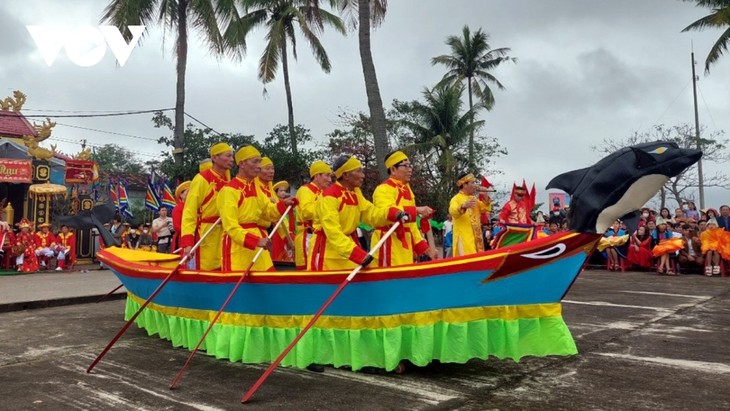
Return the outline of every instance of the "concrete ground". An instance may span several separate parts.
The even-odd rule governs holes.
[[[423,410],[730,410],[730,278],[708,278],[697,275],[666,277],[648,273],[609,273],[605,271],[587,271],[581,275],[564,301],[564,317],[577,342],[581,354],[571,357],[529,358],[517,363],[510,360],[474,360],[466,364],[442,364],[411,370],[405,375],[368,375],[329,368],[322,374],[293,369],[277,369],[246,407],[238,403],[242,394],[261,374],[266,367],[231,363],[198,355],[176,391],[167,390],[171,380],[186,359],[188,350],[171,348],[170,343],[132,327],[90,375],[84,371],[122,324],[123,300],[0,313],[0,408],[11,410],[177,410],[286,409],[309,410],[334,409],[367,410],[419,409]],[[63,287],[64,277],[38,279],[36,286]],[[0,299],[12,294],[0,277]],[[116,284],[112,282],[98,287],[102,295]]]

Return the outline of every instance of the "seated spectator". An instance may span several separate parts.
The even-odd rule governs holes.
[[[721,256],[719,251],[723,246],[727,246],[726,232],[718,227],[716,219],[713,218],[708,221],[706,230],[700,235],[701,249],[704,256],[705,264],[705,276],[720,275],[720,268]]]
[[[676,224],[682,224],[688,222],[689,219],[686,217],[682,208],[678,208],[676,209],[675,210],[675,214],[674,219],[673,219]]]
[[[548,232],[547,230],[548,235],[553,235],[559,233],[559,224],[557,221],[553,221],[548,224]]]
[[[652,239],[652,248],[657,244],[659,243],[658,233],[657,229],[656,222],[655,220],[650,218],[648,222],[647,223],[647,233]]]
[[[657,239],[658,243],[652,248],[652,256],[659,258],[657,265],[657,274],[676,275],[670,264],[670,255],[674,254],[683,247],[683,240],[680,238],[672,238],[671,232],[667,230],[668,224],[661,217],[657,219]]]
[[[138,242],[137,244],[137,248],[142,250],[149,251],[156,251],[156,246],[152,235],[150,231],[150,224],[145,223],[138,226],[139,236]]]
[[[75,250],[76,244],[76,238],[67,225],[61,225],[61,230],[57,236],[58,243],[56,249],[57,253],[57,271],[61,271],[65,268],[70,268],[75,264],[76,258],[76,254]]]
[[[648,234],[647,227],[643,226],[638,228],[636,232],[631,237],[630,244],[627,256],[627,260],[633,264],[642,268],[651,268],[653,264],[652,247],[652,237]]]
[[[668,208],[665,207],[660,210],[659,216],[657,219],[658,222],[659,217],[668,223],[673,222],[671,213],[670,212]]]
[[[730,206],[726,205],[722,205],[720,208],[720,215],[716,218],[718,225],[718,227],[730,232]]]
[[[628,236],[624,230],[620,228],[620,223],[617,219],[607,231],[599,242],[597,249],[603,252],[608,261],[607,269],[610,271],[615,271],[621,268],[620,262],[618,249],[616,248],[624,244],[628,241]]]
[[[716,220],[719,214],[718,214],[717,210],[710,208],[705,210],[705,220],[709,222],[711,218]]]
[[[699,230],[698,230],[700,233],[705,231],[706,230],[707,222],[706,220],[701,220],[698,222],[698,226]]]
[[[692,201],[687,202],[685,205],[684,213],[688,219],[691,219],[695,221],[699,221],[700,219],[700,214],[696,207],[695,203]]]
[[[686,267],[704,267],[704,258],[702,254],[701,244],[699,239],[695,230],[693,230],[689,224],[684,224],[682,228],[684,243],[683,249],[679,251],[678,261],[681,266]]]

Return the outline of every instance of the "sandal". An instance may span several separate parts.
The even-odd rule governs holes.
[[[671,276],[675,276],[677,275],[674,271],[670,269],[670,270],[667,271],[667,275]]]
[[[657,268],[657,275],[661,275],[665,273],[664,272],[663,268]]]
[[[711,277],[712,275],[712,266],[709,266],[709,265],[705,267],[705,276]]]
[[[720,266],[714,266],[713,269],[712,274],[715,275],[719,275],[720,273]]]

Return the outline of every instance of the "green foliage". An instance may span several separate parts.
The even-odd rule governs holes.
[[[200,129],[189,123],[184,132],[184,160],[182,164],[176,164],[170,151],[165,151],[161,153],[162,160],[159,164],[159,170],[172,181],[183,181],[192,179],[199,171],[199,165],[201,161],[210,158],[209,149],[212,145],[221,142],[227,142],[234,150],[246,145],[255,144],[254,137],[250,135],[234,134],[218,134],[209,129]],[[157,112],[152,120],[157,128],[173,129],[171,119],[161,112]],[[170,147],[174,147],[174,140],[172,136],[163,136],[158,139],[158,143],[164,144]]]
[[[445,217],[450,199],[459,190],[454,184],[459,175],[468,172],[479,174],[480,170],[486,172],[493,158],[508,154],[506,149],[500,146],[496,139],[478,134],[484,121],[471,122],[471,117],[479,104],[472,109],[464,111],[462,99],[464,88],[462,84],[442,83],[433,88],[424,90],[424,102],[417,101],[406,103],[394,102],[396,118],[403,128],[399,135],[400,145],[408,148],[411,161],[415,165],[412,186],[417,197],[438,210],[439,217]],[[474,144],[475,152],[473,163],[476,167],[470,167],[469,152],[469,136],[475,134]]]
[[[93,158],[97,163],[100,171],[106,171],[112,173],[140,173],[144,172],[144,166],[134,154],[129,150],[116,144],[108,144],[94,149]]]
[[[708,8],[712,11],[710,14],[699,19],[687,26],[682,32],[693,30],[701,31],[707,29],[720,29],[724,30],[707,55],[705,63],[705,73],[709,74],[711,65],[716,63],[723,54],[727,51],[730,44],[730,0],[684,0],[689,1],[696,2],[698,7]]]
[[[271,159],[275,167],[275,181],[287,180],[291,185],[300,185],[309,180],[308,168],[310,164],[316,160],[324,158],[324,152],[319,150],[311,150],[304,148],[300,149],[298,156],[293,155],[289,143],[290,134],[288,126],[278,124],[266,137],[261,147],[262,155],[267,156]],[[300,125],[296,125],[294,129],[297,142],[299,147],[311,144],[313,140],[310,130]]]
[[[438,218],[444,219],[448,209],[448,203],[457,190],[454,184],[457,175],[468,169],[467,146],[467,137],[473,126],[477,129],[481,122],[470,125],[468,112],[462,112],[461,91],[463,86],[446,84],[424,92],[425,102],[415,101],[405,102],[394,100],[391,109],[386,112],[388,134],[393,138],[390,145],[406,152],[414,166],[411,186],[420,204],[427,204],[436,209]],[[344,112],[339,115],[341,126],[328,135],[327,149],[331,155],[330,162],[340,155],[354,155],[362,161],[366,175],[363,191],[367,197],[371,195],[375,187],[381,182],[378,177],[378,168],[384,166],[376,163],[374,148],[374,138],[369,125],[369,117],[365,114]],[[476,163],[486,172],[494,159],[507,153],[494,138],[477,134],[476,145],[477,156]]]

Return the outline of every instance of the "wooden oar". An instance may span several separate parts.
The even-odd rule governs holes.
[[[112,290],[105,295],[96,300],[95,303],[99,303],[99,302],[103,301],[109,297],[123,286],[123,284],[120,284]],[[174,251],[170,254],[175,254],[179,253],[182,249],[183,248],[179,248]],[[207,230],[211,230],[213,226]]]
[[[255,383],[245,394],[241,399],[241,403],[246,403],[277,367],[290,351],[314,324],[317,320],[336,298],[358,273],[364,266],[358,265],[339,286],[335,291],[321,307],[295,338],[266,370],[262,375]],[[380,240],[371,250],[369,253],[370,257],[376,252],[400,225],[400,221],[398,221],[382,236]]]
[[[264,248],[259,247],[257,252],[248,266],[241,276],[216,314],[193,350],[182,367],[176,375],[171,384],[170,389],[174,389],[182,377],[189,364],[204,341],[210,331],[232,298],[243,281],[248,275],[254,265],[264,250]],[[267,237],[270,240],[281,224],[292,207],[293,206],[288,206],[286,210],[276,224]]]
[[[87,369],[87,373],[90,373],[92,370],[130,326],[144,309],[157,295],[170,280],[188,260],[190,256],[195,252],[205,238],[212,232],[212,228],[219,224],[221,220],[220,216],[213,225],[204,234],[192,248],[189,254],[185,255],[171,273],[167,275],[164,279],[135,313],[116,334],[103,350]]]

